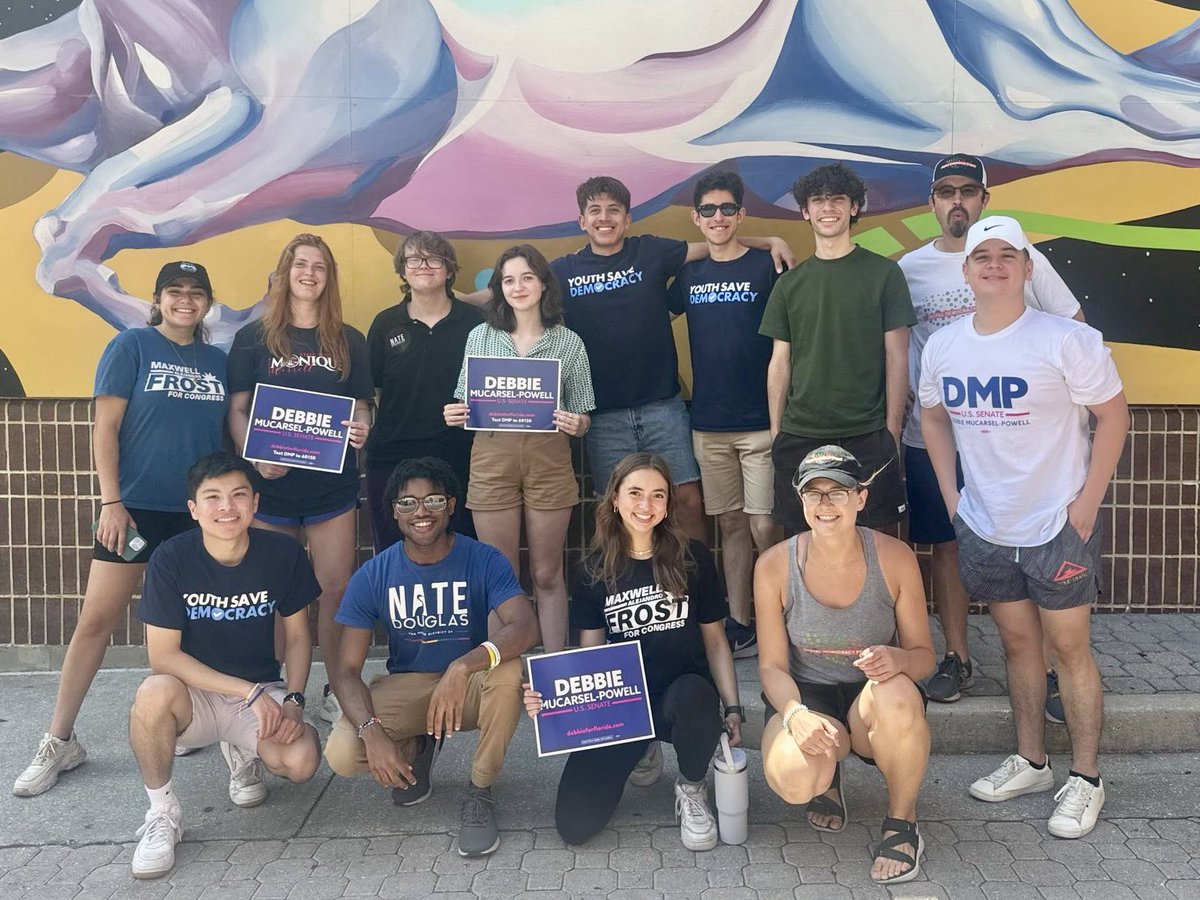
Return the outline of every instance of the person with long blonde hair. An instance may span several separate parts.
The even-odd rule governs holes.
[[[344,323],[337,266],[331,249],[320,236],[300,233],[286,245],[272,274],[264,318],[240,329],[230,350],[230,430],[238,447],[244,447],[254,386],[259,383],[350,397],[356,401],[352,417],[341,423],[350,429],[350,446],[357,451],[365,445],[370,426],[370,404],[374,394],[365,339],[358,330]],[[322,592],[319,601],[317,639],[327,659],[335,648],[338,630],[334,617],[347,583],[355,568],[359,477],[356,453],[348,453],[340,474],[256,462],[256,488],[261,494],[255,525],[306,539]],[[330,722],[341,713],[327,684],[320,716]]]
[[[639,451],[616,463],[603,496],[597,502],[595,536],[572,588],[572,623],[580,629],[582,647],[598,646],[608,642],[640,641],[655,734],[675,747],[679,769],[674,793],[684,847],[704,851],[717,845],[717,826],[707,803],[706,774],[724,727],[733,745],[740,743],[742,715],[734,666],[723,624],[728,611],[711,552],[697,540],[689,540],[676,512],[676,493],[666,461],[656,454]],[[606,826],[618,805],[628,778],[653,743],[645,739],[571,753],[560,778],[555,811],[556,828],[564,841],[573,845],[585,843]],[[526,684],[525,707],[531,718],[540,714],[543,699]]]

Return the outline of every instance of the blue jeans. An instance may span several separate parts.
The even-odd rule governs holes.
[[[617,409],[595,413],[585,439],[593,482],[593,489],[598,495],[604,492],[612,472],[623,457],[631,453],[641,451],[656,453],[667,461],[675,485],[698,481],[700,474],[693,452],[689,413],[679,395],[665,400],[654,401],[637,407]]]

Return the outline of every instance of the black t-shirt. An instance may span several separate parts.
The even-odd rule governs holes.
[[[334,367],[330,357],[320,352],[318,329],[288,327],[287,331],[292,350],[291,356],[283,359],[273,359],[263,340],[261,320],[245,325],[236,335],[229,354],[228,377],[230,392],[252,391],[260,383],[368,400],[374,397],[366,342],[360,331],[348,325],[343,326],[349,354],[349,376],[341,381],[342,372]],[[256,475],[254,487],[261,493],[260,512],[268,515],[297,517],[332,512],[357,497],[359,479],[356,452],[352,449],[347,453],[342,473],[331,473],[292,468],[281,478],[267,480]]]
[[[722,621],[728,616],[728,606],[722,593],[711,551],[697,541],[690,541],[689,546],[695,565],[689,574],[687,595],[677,598],[662,589],[654,580],[652,563],[648,560],[631,560],[626,572],[610,592],[603,582],[588,584],[586,564],[582,566],[573,583],[571,597],[571,622],[576,628],[589,630],[604,628],[609,642],[641,641],[648,691],[652,696],[662,694],[680,675],[696,673],[711,678],[699,624]]]
[[[748,249],[739,259],[724,261],[702,259],[685,265],[669,290],[670,311],[687,315],[693,377],[691,424],[698,431],[733,432],[767,430],[770,424],[766,389],[767,371],[773,348],[773,340],[758,333],[766,304],[777,277],[771,254],[764,250]]]
[[[677,354],[666,297],[669,280],[677,275],[687,256],[687,243],[651,236],[627,237],[620,252],[610,256],[595,255],[589,246],[555,260],[551,265],[562,290],[566,325],[583,339],[590,362],[597,412],[634,407],[675,396],[679,391]]]
[[[380,391],[378,412],[368,447],[368,455],[372,465],[397,463],[402,457],[400,444],[406,441],[435,439],[450,431],[443,418],[443,405],[454,401],[454,392],[463,360],[467,334],[484,320],[479,310],[461,301],[452,300],[450,313],[431,327],[411,318],[409,300],[379,312],[371,325],[367,339],[373,383]]]
[[[287,617],[300,612],[319,596],[321,589],[304,550],[295,540],[284,534],[251,527],[248,533],[250,541],[245,557],[236,566],[226,566],[213,559],[204,547],[202,532],[196,528],[161,543],[149,559],[137,615],[146,624],[181,631],[181,649],[200,662],[224,674],[256,682],[278,681],[281,667],[275,656],[274,637],[275,614]]]

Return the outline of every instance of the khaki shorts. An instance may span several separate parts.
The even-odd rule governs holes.
[[[572,462],[570,442],[566,434],[493,431],[481,431],[476,433],[472,451],[466,505],[470,510],[494,511],[523,506],[539,510],[554,510],[568,508],[579,503],[579,488]]]
[[[750,515],[771,515],[774,505],[770,431],[765,430],[748,432],[723,432],[693,431],[692,438],[694,452],[700,468],[705,510],[708,515],[718,515],[739,509]]]
[[[176,738],[176,745],[187,748],[200,748],[222,741],[238,746],[248,751],[257,753],[259,722],[252,710],[244,708],[244,699],[187,686],[192,708],[192,718],[185,731]],[[266,693],[280,705],[287,693],[284,682],[272,682],[264,685]]]

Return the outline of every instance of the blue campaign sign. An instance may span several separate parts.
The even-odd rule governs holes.
[[[343,467],[349,439],[349,429],[340,423],[351,419],[355,402],[353,398],[275,386],[260,383],[256,385],[243,453],[249,461],[340,473]]]
[[[554,359],[534,359],[506,357],[468,356],[466,360],[466,401],[469,407],[467,430],[514,430],[540,432],[553,432],[558,430],[553,418],[559,402],[561,361]]]
[[[546,756],[653,738],[655,734],[646,688],[640,641],[635,640],[530,657],[528,663],[532,688],[542,695],[543,708],[534,720],[538,755]]]

